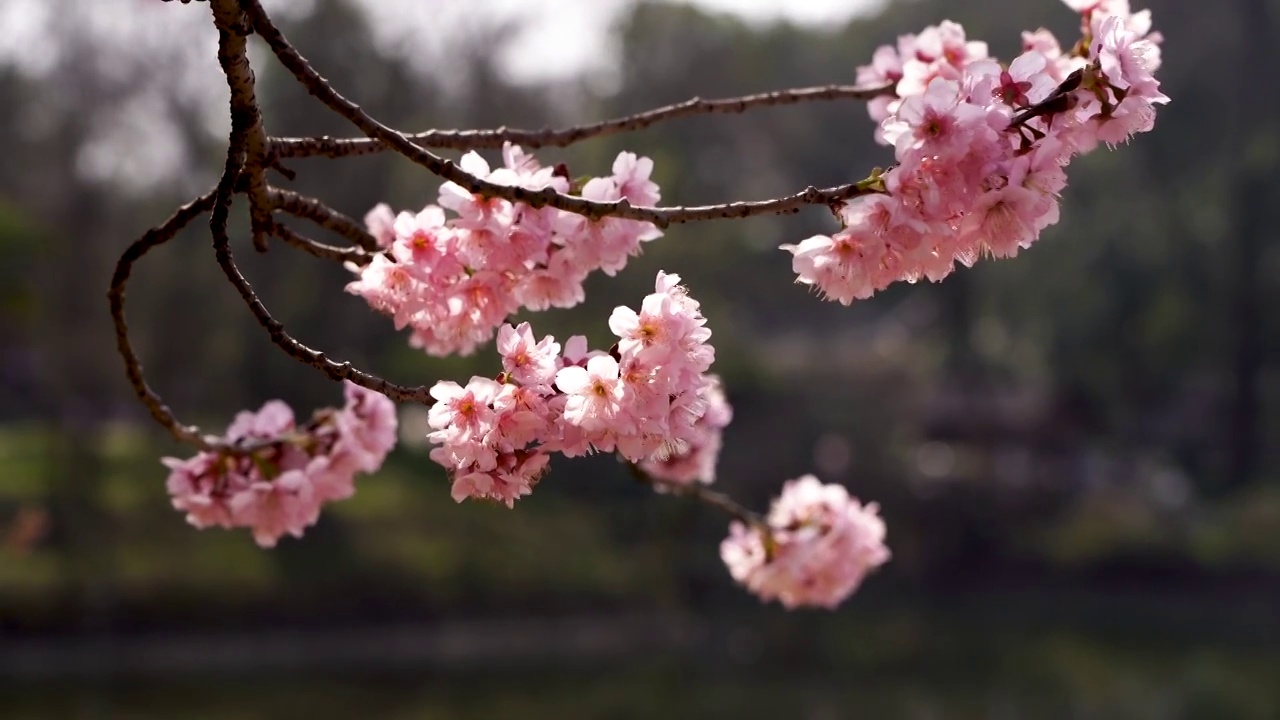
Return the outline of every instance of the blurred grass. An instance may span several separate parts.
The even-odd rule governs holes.
[[[79,444],[70,443],[49,426],[16,424],[0,428],[0,620],[17,627],[46,628],[75,624],[87,597],[109,617],[198,626],[213,612],[226,622],[375,618],[380,607],[396,613],[502,614],[515,609],[554,608],[558,613],[603,607],[676,606],[702,593],[690,583],[715,581],[712,595],[741,599],[717,564],[713,542],[691,541],[692,519],[717,522],[680,503],[597,491],[572,481],[557,486],[558,475],[516,509],[450,500],[443,472],[416,449],[397,452],[378,475],[359,479],[355,498],[329,506],[302,542],[287,538],[273,551],[260,550],[245,531],[194,531],[169,507],[159,457],[170,449],[144,428],[110,423]],[[1141,486],[1108,485],[1076,497],[1053,519],[1034,526],[1020,542],[1017,557],[1048,574],[1087,584],[1090,571],[1109,568],[1123,578],[1134,569],[1174,570],[1183,585],[1229,573],[1278,578],[1280,567],[1280,491],[1261,484],[1213,503],[1160,504]],[[897,567],[889,567],[879,589],[891,594]],[[69,476],[68,467],[83,468],[83,475]]]
[[[522,501],[518,512],[500,506],[471,503],[458,505],[449,497],[444,473],[416,452],[400,452],[378,475],[359,477],[355,498],[329,506],[302,542],[287,537],[275,551],[260,550],[245,531],[195,531],[169,506],[164,487],[166,469],[157,461],[164,451],[147,432],[127,425],[107,425],[87,444],[96,457],[98,473],[90,477],[60,477],[59,447],[52,430],[30,424],[0,428],[0,539],[12,528],[22,512],[42,507],[50,519],[43,535],[19,548],[10,543],[0,548],[0,617],[22,617],[23,606],[62,596],[86,577],[68,557],[87,554],[94,568],[94,582],[105,585],[116,600],[164,604],[166,598],[200,598],[202,603],[267,603],[288,596],[304,599],[313,592],[360,594],[376,585],[434,605],[455,605],[488,597],[495,606],[502,600],[573,599],[588,602],[652,595],[671,583],[654,548],[623,546],[610,532],[608,516],[565,494],[545,491]],[[90,526],[69,527],[73,516],[61,508],[71,497],[92,507]]]

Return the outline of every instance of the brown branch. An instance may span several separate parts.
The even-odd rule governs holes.
[[[204,449],[211,447],[212,441],[201,435],[198,427],[181,424],[163,400],[146,382],[142,365],[131,344],[125,312],[126,288],[134,264],[151,250],[167,242],[196,218],[213,208],[215,193],[211,191],[181,207],[162,224],[148,231],[126,249],[117,262],[108,291],[110,310],[114,325],[118,351],[125,363],[126,374],[135,393],[156,421],[167,429],[179,441],[193,444]]]
[[[367,264],[371,258],[370,254],[359,248],[342,248],[321,243],[306,237],[278,222],[273,220],[269,230],[271,235],[278,238],[291,245],[319,258],[341,262],[353,262],[360,265]]]
[[[636,463],[626,460],[622,460],[631,474],[638,481],[653,488],[658,491],[692,499],[712,507],[750,526],[767,528],[767,524],[762,516],[740,504],[727,494],[712,490],[699,483],[677,484],[660,480],[647,473]]]
[[[1008,127],[1010,129],[1022,126],[1034,118],[1063,112],[1070,107],[1070,95],[1081,86],[1084,76],[1083,68],[1073,72],[1043,100],[1020,111],[1012,118]]]
[[[419,146],[460,150],[499,148],[509,141],[530,150],[545,147],[565,147],[581,141],[621,133],[638,131],[667,120],[705,114],[739,114],[754,108],[791,105],[809,101],[866,100],[894,93],[895,84],[876,87],[833,85],[776,91],[729,98],[707,100],[696,97],[682,102],[610,120],[558,129],[546,128],[539,130],[508,128],[465,130],[431,130],[404,136]],[[389,149],[385,143],[370,138],[333,138],[326,136],[301,138],[270,138],[273,151],[278,157],[299,157],[322,156],[333,158],[373,154]]]
[[[291,336],[280,322],[276,320],[258,297],[236,264],[230,246],[227,224],[232,200],[231,188],[240,169],[235,150],[237,144],[243,142],[242,134],[233,132],[222,182],[219,186],[220,191],[211,215],[210,225],[217,262],[259,323],[267,332],[273,342],[290,356],[320,371],[335,381],[347,380],[401,402],[416,402],[429,405],[435,402],[426,386],[408,387],[395,384],[353,367],[350,362],[337,362],[330,359],[323,353],[309,348]]]
[[[379,122],[336,91],[288,41],[270,19],[257,0],[244,0],[256,31],[269,45],[279,60],[311,94],[335,112],[349,121],[371,139],[383,144],[442,178],[455,183],[472,193],[523,203],[535,208],[551,207],[596,219],[613,217],[649,222],[663,228],[671,224],[717,219],[744,218],[757,215],[794,213],[807,205],[828,205],[873,191],[856,184],[844,185],[821,190],[813,187],[789,196],[770,200],[691,207],[635,207],[625,199],[614,202],[598,202],[558,193],[551,188],[536,190],[500,185],[474,177],[449,160],[444,159],[417,145],[401,133]]]
[[[320,371],[335,381],[347,380],[402,402],[410,401],[430,404],[434,402],[425,386],[413,388],[398,385],[355,368],[348,362],[337,362],[295,340],[270,313],[236,265],[231,249],[227,225],[238,179],[244,168],[245,149],[249,142],[251,116],[247,113],[236,113],[233,99],[232,110],[232,126],[224,169],[215,193],[209,225],[216,259],[230,283],[235,287],[257,321],[267,332],[272,341],[290,356]],[[236,45],[233,35],[220,26],[220,54],[247,65],[247,58],[234,56],[237,51],[243,53],[243,44]],[[215,5],[235,4],[236,0],[213,0]],[[228,75],[228,84],[236,82],[236,78]],[[222,15],[215,12],[215,18],[220,24]]]
[[[266,169],[270,164],[270,148],[255,91],[255,79],[246,54],[247,40],[253,29],[238,2],[234,0],[212,0],[211,5],[215,23],[219,32],[218,60],[227,79],[230,92],[232,116],[245,131],[244,154],[244,188],[249,197],[252,233],[254,246],[260,253],[267,250],[272,205],[266,178]]]
[[[287,214],[306,219],[349,240],[364,250],[370,252],[376,252],[380,249],[376,239],[351,217],[331,208],[320,200],[278,188],[268,188],[272,207]]]

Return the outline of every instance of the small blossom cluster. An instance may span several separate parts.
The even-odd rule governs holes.
[[[787,482],[761,527],[735,521],[730,528],[730,535],[721,543],[721,555],[733,578],[763,600],[777,600],[789,609],[805,606],[834,608],[854,592],[867,574],[888,561],[890,554],[884,542],[886,529],[875,504],[862,505],[839,484],[823,484],[812,474]]]
[[[438,382],[430,391],[436,401],[429,413],[431,457],[450,471],[453,497],[458,503],[468,498],[491,500],[512,507],[517,499],[531,493],[554,451],[573,457],[594,452],[615,452],[671,483],[711,482],[722,431],[732,416],[716,376],[707,374],[715,355],[700,307],[679,284],[680,276],[658,272],[654,292],[645,297],[638,312],[624,306],[615,309],[608,324],[619,340],[610,351],[589,351],[585,337],[573,336],[562,345],[549,336],[537,341],[528,322],[499,328],[497,344],[504,370],[496,380],[474,376],[465,386],[449,381]]]
[[[1161,64],[1160,35],[1151,32],[1150,11],[1130,13],[1127,0],[1065,0],[1082,15],[1084,41],[1066,52],[1047,29],[1023,34],[1023,53],[1006,66],[988,56],[986,43],[967,40],[962,26],[947,21],[877,50],[870,65],[859,68],[858,82],[873,85],[895,83],[896,96],[877,99],[868,108],[879,125],[876,140],[893,147],[897,165],[866,183],[873,193],[854,198],[838,212],[844,228],[831,236],[819,235],[782,248],[789,251],[799,281],[844,304],[867,298],[896,281],[942,280],[958,263],[968,267],[984,256],[1008,258],[1033,244],[1042,230],[1059,219],[1058,197],[1066,182],[1065,168],[1073,156],[1089,152],[1102,142],[1112,146],[1153,127],[1156,105],[1168,102],[1153,74]]]
[[[485,198],[451,182],[440,186],[438,202],[415,214],[406,212],[395,215],[387,204],[377,205],[366,217],[366,224],[383,249],[366,266],[348,266],[360,277],[345,288],[393,318],[397,329],[412,328],[411,344],[431,355],[469,354],[492,338],[497,327],[521,309],[571,308],[584,300],[583,282],[597,268],[612,276],[640,251],[640,243],[662,236],[654,224],[609,217],[596,220],[548,207],[538,209],[498,198]],[[474,176],[501,185],[567,193],[573,188],[563,166],[545,167],[510,142],[503,149],[504,166],[493,171],[481,156],[471,151],[462,157],[460,167]],[[616,156],[612,176],[592,178],[580,187],[580,197],[605,203],[625,199],[634,205],[654,205],[660,199],[658,186],[649,180],[653,165],[651,159],[624,152]]]
[[[686,426],[683,439],[640,463],[640,468],[651,477],[668,484],[679,486],[696,482],[713,483],[722,440],[722,431],[732,421],[732,409],[728,402],[718,379],[714,376],[708,376],[696,399],[700,406],[705,406],[705,412],[690,425]],[[687,406],[683,411],[688,412]],[[659,490],[663,487],[656,485]]]
[[[269,401],[256,412],[240,412],[220,440],[232,450],[202,451],[190,459],[165,458],[161,461],[171,470],[166,484],[175,509],[185,512],[187,521],[198,529],[249,527],[258,545],[272,548],[285,533],[300,538],[306,528],[316,523],[324,503],[346,499],[354,494],[354,475],[378,471],[397,438],[397,419],[394,404],[383,395],[346,382],[344,408],[318,410],[310,422],[298,427],[290,406],[279,400]]]

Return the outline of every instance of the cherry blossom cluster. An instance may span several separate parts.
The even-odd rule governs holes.
[[[365,266],[349,266],[360,277],[345,288],[393,318],[397,329],[412,328],[411,344],[434,356],[468,355],[493,337],[498,326],[521,309],[571,308],[584,300],[583,281],[596,269],[614,276],[640,249],[642,242],[662,236],[654,224],[609,217],[595,220],[549,207],[535,209],[523,204],[474,194],[451,182],[440,186],[438,202],[415,214],[403,211],[396,216],[386,204],[377,205],[366,217],[366,224],[383,249]],[[518,146],[507,143],[503,151],[504,166],[493,171],[482,157],[473,151],[461,157],[460,168],[475,176],[497,184],[568,193],[573,189],[564,166],[544,167]],[[611,176],[588,179],[577,192],[584,198],[605,203],[625,199],[634,205],[654,205],[660,199],[658,186],[649,180],[653,165],[651,159],[624,152],[616,157]]]
[[[378,471],[397,438],[397,419],[394,404],[385,396],[346,382],[344,408],[328,408],[317,411],[309,423],[299,427],[290,406],[279,400],[268,401],[256,412],[240,412],[219,442],[226,450],[202,451],[190,459],[165,458],[161,461],[171,470],[166,484],[175,509],[185,512],[187,521],[198,529],[249,527],[258,545],[272,548],[285,533],[300,538],[306,528],[316,523],[324,503],[346,499],[354,494],[354,475]]]
[[[721,555],[733,578],[765,601],[777,600],[789,609],[805,606],[834,608],[854,592],[867,574],[888,561],[891,554],[884,543],[886,528],[875,504],[863,505],[838,484],[824,484],[811,474],[785,483],[782,494],[774,501],[762,527],[735,521],[730,527],[730,535],[721,543]]]
[[[1023,33],[1023,53],[1006,66],[988,55],[986,43],[967,40],[962,26],[947,21],[877,50],[870,65],[858,68],[859,84],[896,83],[896,97],[880,98],[869,105],[879,143],[893,146],[897,165],[868,182],[876,192],[850,200],[838,213],[844,229],[830,236],[820,235],[782,248],[792,253],[797,280],[844,304],[867,298],[896,281],[942,280],[956,265],[972,266],[980,257],[1012,258],[1059,218],[1058,196],[1066,183],[1065,167],[1074,156],[1092,151],[1100,142],[1113,146],[1153,127],[1156,105],[1168,102],[1153,74],[1161,65],[1160,36],[1152,32],[1150,11],[1131,13],[1127,0],[1065,0],[1082,18],[1083,41],[1067,52],[1047,29]]]
[[[436,401],[429,413],[431,457],[450,471],[452,497],[459,502],[469,498],[497,501],[513,507],[516,500],[531,493],[554,451],[574,457],[594,452],[615,452],[665,481],[678,484],[713,481],[721,431],[732,417],[716,376],[707,374],[715,355],[699,304],[687,294],[677,275],[658,272],[654,292],[645,297],[638,312],[628,307],[615,308],[608,325],[619,341],[608,351],[589,351],[585,336],[570,337],[562,347],[552,336],[537,341],[529,324],[500,326],[497,343],[504,370],[496,379],[473,377],[464,387],[453,381],[438,382],[429,392]]]

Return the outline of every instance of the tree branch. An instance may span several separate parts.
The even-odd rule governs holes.
[[[227,79],[230,92],[232,116],[245,131],[244,154],[245,190],[249,197],[252,233],[254,246],[260,252],[266,252],[272,205],[266,178],[270,149],[255,91],[255,79],[246,54],[247,40],[253,29],[238,2],[234,0],[212,0],[211,5],[215,23],[219,32],[218,60]]]
[[[237,0],[213,0],[215,21],[219,27],[219,57],[225,60],[223,67],[232,90],[231,113],[232,126],[223,173],[214,194],[209,224],[216,258],[224,273],[274,343],[292,357],[319,370],[335,381],[347,380],[402,402],[434,403],[426,386],[412,388],[398,385],[355,368],[348,362],[337,362],[295,340],[273,316],[258,297],[235,263],[231,249],[227,226],[234,195],[242,172],[247,172],[245,166],[246,150],[250,145],[255,116],[260,120],[260,114],[237,110],[235,84],[243,80],[244,75],[232,73],[231,69],[242,66],[252,77],[244,51],[246,44],[223,24],[234,21],[234,15],[226,9],[237,4]]]
[[[182,206],[162,224],[148,231],[126,249],[117,262],[108,291],[110,310],[115,329],[117,348],[125,364],[126,374],[135,393],[156,421],[163,426],[179,441],[193,444],[203,449],[211,448],[211,441],[200,434],[199,427],[181,424],[161,397],[149,387],[145,379],[143,367],[132,346],[125,314],[126,288],[134,264],[151,250],[167,242],[195,219],[213,208],[215,192],[210,192]]]
[[[1071,93],[1081,86],[1084,76],[1084,69],[1076,69],[1043,100],[1020,111],[1012,118],[1008,127],[1013,128],[1021,127],[1034,118],[1058,113],[1068,109]]]
[[[376,252],[380,250],[376,239],[363,228],[361,224],[352,218],[328,206],[320,200],[290,191],[272,187],[268,191],[271,202],[271,207],[291,215],[309,220],[322,227],[346,238],[367,252]]]
[[[343,248],[324,244],[306,237],[277,221],[273,220],[269,229],[271,235],[318,258],[342,262],[353,262],[359,265],[367,264],[371,258],[370,254],[359,248]]]
[[[775,91],[728,98],[705,100],[697,97],[681,102],[619,118],[558,129],[546,128],[539,130],[508,128],[464,130],[431,130],[404,136],[421,147],[467,150],[502,147],[507,141],[531,150],[544,147],[565,147],[581,141],[621,133],[638,131],[667,120],[705,114],[739,114],[754,108],[791,105],[809,101],[866,100],[894,93],[895,84],[876,87],[833,85]],[[333,138],[325,136],[300,138],[269,138],[275,156],[284,158],[322,156],[333,158],[373,154],[390,149],[385,143],[370,138]]]
[[[624,463],[633,477],[638,481],[653,488],[657,491],[690,498],[714,508],[748,525],[767,529],[767,524],[761,515],[743,506],[726,494],[711,490],[701,483],[679,484],[669,483],[655,478],[647,473],[637,464],[625,459]]]
[[[500,185],[474,177],[449,160],[444,159],[417,145],[401,133],[379,122],[336,91],[288,41],[270,19],[257,0],[244,0],[255,30],[269,45],[279,60],[311,94],[335,112],[349,121],[371,139],[381,143],[444,179],[455,183],[472,193],[519,202],[537,208],[549,206],[597,220],[610,217],[650,222],[663,229],[671,224],[717,219],[742,218],[767,214],[787,214],[797,212],[806,205],[829,205],[873,191],[854,183],[825,189],[811,187],[790,196],[769,200],[691,207],[635,207],[625,199],[614,202],[598,202],[558,193],[552,187],[536,190]]]
[[[290,356],[320,371],[335,381],[347,380],[401,402],[414,402],[430,405],[435,403],[426,386],[410,387],[399,385],[353,367],[350,362],[335,362],[322,353],[308,347],[291,336],[280,322],[275,319],[259,298],[236,264],[231,250],[227,226],[232,197],[230,190],[222,191],[223,186],[233,187],[235,175],[240,171],[239,162],[234,158],[237,141],[244,141],[234,133],[229,151],[219,195],[215,202],[210,222],[216,259],[227,278],[236,289],[257,321],[267,332],[273,342]]]

